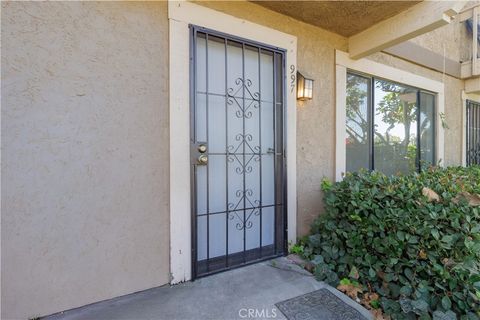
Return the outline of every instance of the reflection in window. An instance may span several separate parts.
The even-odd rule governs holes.
[[[369,168],[369,145],[370,133],[369,111],[370,83],[370,79],[355,75],[348,74],[347,79],[346,126],[347,133],[346,144],[346,166],[348,172],[357,171],[361,168]]]
[[[420,94],[420,135],[421,155],[420,157],[421,161],[427,164],[431,164],[435,162],[435,141],[434,126],[435,104],[435,96],[431,94],[422,92]]]
[[[417,170],[422,163],[433,163],[435,158],[434,148],[435,142],[434,130],[435,96],[411,87],[383,80],[370,78],[350,73],[347,76],[346,127],[346,171],[356,171],[362,168],[381,171],[388,175],[400,173],[407,173]]]
[[[417,133],[417,104],[417,90],[400,85],[380,80],[375,80],[375,115],[374,161],[375,169],[389,175],[391,175],[399,172],[406,173],[416,170],[417,150],[417,145],[416,141]]]

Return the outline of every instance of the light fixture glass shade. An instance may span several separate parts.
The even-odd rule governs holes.
[[[313,98],[313,80],[311,79],[306,78],[299,72],[297,72],[297,99],[300,100],[309,100]]]

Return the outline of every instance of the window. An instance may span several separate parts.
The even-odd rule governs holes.
[[[352,172],[363,168],[381,171],[388,175],[399,173],[408,173],[419,169],[420,165],[427,163],[435,163],[435,126],[434,122],[435,110],[435,95],[415,88],[384,80],[347,72],[346,119],[346,170]]]
[[[480,165],[480,103],[475,102],[467,99],[466,120],[466,162],[467,166],[474,165]]]

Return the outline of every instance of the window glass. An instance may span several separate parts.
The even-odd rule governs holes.
[[[419,127],[420,133],[420,158],[421,164],[435,164],[435,159],[434,151],[435,145],[434,118],[435,96],[431,94],[422,92],[420,94],[420,123]]]
[[[435,94],[423,92],[419,89],[381,79],[373,78],[352,73],[347,73],[346,118],[346,170],[350,172],[357,171],[362,168],[381,171],[387,175],[402,173],[409,173],[419,169],[420,165],[434,164],[435,160]]]
[[[417,90],[397,84],[381,80],[375,80],[375,90],[374,95],[375,99],[374,134],[374,169],[389,175],[400,173],[408,173],[416,169],[417,161]]]
[[[350,172],[357,171],[361,168],[369,168],[369,149],[370,131],[371,123],[369,113],[369,100],[371,89],[371,79],[353,74],[347,74],[347,81],[346,119],[346,169]]]

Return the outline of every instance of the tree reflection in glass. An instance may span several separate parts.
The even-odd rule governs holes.
[[[347,74],[347,81],[346,116],[346,169],[350,172],[357,171],[361,168],[369,168],[369,152],[370,126],[369,107],[371,79],[352,74]]]
[[[400,173],[408,173],[416,170],[421,166],[434,163],[435,159],[435,95],[415,88],[387,81],[351,73],[347,73],[346,119],[346,168],[348,172],[357,171],[361,168],[374,169],[389,175]]]
[[[374,168],[388,175],[399,173],[399,172],[406,173],[414,171],[417,167],[417,89],[415,89],[381,80],[375,80],[374,105],[375,109],[374,128],[375,137],[374,140]]]

